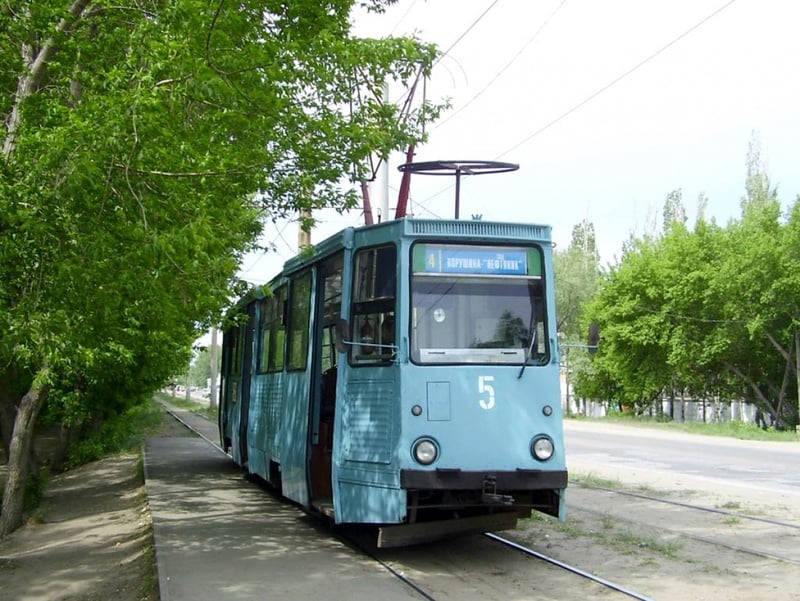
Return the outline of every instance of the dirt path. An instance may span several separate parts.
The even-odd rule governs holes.
[[[138,453],[105,458],[51,478],[46,489],[42,505],[23,527],[0,542],[0,598],[4,601],[158,601],[151,525]],[[173,420],[165,420],[160,436],[182,436],[187,432]]]

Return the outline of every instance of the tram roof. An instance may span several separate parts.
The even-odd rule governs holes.
[[[551,242],[551,226],[542,224],[472,220],[436,219],[420,219],[406,217],[398,219],[389,220],[376,224],[344,228],[319,243],[311,245],[310,250],[291,258],[285,262],[282,271],[265,284],[252,287],[235,305],[232,310],[245,306],[250,302],[264,297],[287,275],[298,271],[319,260],[353,244],[356,236],[388,229],[397,231],[389,235],[396,239],[405,236],[425,237],[462,236],[466,239],[490,241],[500,241],[527,239],[546,244]]]

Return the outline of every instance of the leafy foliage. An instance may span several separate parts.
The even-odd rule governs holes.
[[[588,319],[598,321],[603,341],[591,366],[575,383],[580,395],[608,399],[627,405],[648,405],[661,395],[752,401],[782,429],[798,423],[798,331],[800,290],[797,229],[800,198],[785,217],[775,190],[770,189],[768,177],[757,166],[758,156],[751,154],[741,218],[723,228],[699,218],[693,230],[687,229],[679,195],[672,193],[665,204],[665,227],[662,236],[631,240],[620,262],[606,274],[600,292],[586,308]]]
[[[0,12],[0,109],[5,128],[0,165],[0,374],[7,384],[0,401],[11,412],[26,397],[33,421],[46,397],[48,415],[70,426],[104,421],[137,403],[188,362],[190,344],[199,330],[216,321],[231,295],[239,259],[255,244],[262,219],[328,205],[343,210],[355,202],[353,187],[341,186],[349,178],[360,179],[365,159],[422,139],[422,126],[442,108],[426,102],[401,119],[400,108],[381,102],[379,93],[388,77],[404,83],[429,70],[437,51],[411,38],[357,39],[350,34],[351,0],[215,3],[192,0],[165,3],[158,0],[56,0],[49,2],[7,1]],[[9,411],[0,411],[0,431],[5,447],[10,447]],[[369,7],[379,11],[384,2],[370,0]]]
[[[83,438],[70,449],[66,467],[75,467],[116,453],[133,452],[141,448],[146,436],[157,429],[161,425],[164,413],[163,409],[160,405],[151,402],[137,405],[116,416],[112,417],[100,424],[98,428]]]

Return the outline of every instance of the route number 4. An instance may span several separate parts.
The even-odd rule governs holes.
[[[484,410],[489,410],[493,408],[495,404],[495,392],[494,387],[489,383],[494,380],[494,376],[478,376],[478,387],[480,395],[486,395],[486,398],[480,398],[479,403]]]

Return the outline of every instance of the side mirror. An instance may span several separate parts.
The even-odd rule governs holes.
[[[334,331],[334,342],[337,352],[344,353],[348,350],[347,345],[351,343],[349,333],[350,329],[349,322],[344,319],[339,319],[336,324]]]

